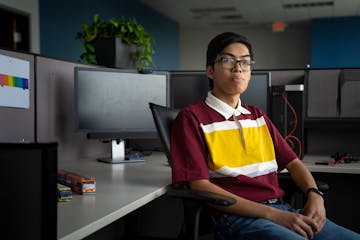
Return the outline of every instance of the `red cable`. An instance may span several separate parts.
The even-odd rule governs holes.
[[[287,136],[284,137],[291,147],[293,149],[295,145],[294,144],[292,140],[293,138],[298,144],[299,148],[299,152],[297,155],[299,159],[301,157],[302,149],[302,145],[300,139],[293,135],[296,129],[298,124],[298,120],[296,112],[294,108],[290,103],[287,98],[285,92],[282,93],[282,98],[293,114],[294,118],[294,122],[293,127]]]

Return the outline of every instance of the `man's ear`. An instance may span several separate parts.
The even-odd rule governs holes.
[[[206,67],[206,74],[208,78],[213,79],[213,73],[214,71],[213,66],[210,65]]]

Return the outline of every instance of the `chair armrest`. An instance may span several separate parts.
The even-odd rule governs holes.
[[[222,195],[214,193],[202,191],[187,189],[179,189],[169,188],[167,192],[167,195],[174,197],[185,199],[188,199],[211,204],[221,206],[228,206],[232,205],[236,203],[236,200],[232,198]]]
[[[278,177],[280,186],[286,191],[287,190],[292,189],[293,192],[296,191],[302,192],[301,191],[300,189],[293,180],[290,175],[286,174],[279,174]],[[329,186],[326,182],[319,180],[314,179],[319,190],[324,191],[328,190],[330,188]]]
[[[287,202],[296,209],[304,208],[303,207],[306,200],[306,197],[303,191],[298,187],[289,174],[278,174],[279,184],[280,186],[285,192],[284,200]],[[329,185],[325,182],[321,181],[315,179],[315,181],[319,190],[323,192],[329,189]]]
[[[318,189],[323,192],[329,190],[330,188],[330,187],[326,182],[319,180],[315,180],[317,185]]]

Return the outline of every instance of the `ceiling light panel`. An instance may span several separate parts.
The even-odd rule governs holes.
[[[305,8],[322,7],[327,7],[332,6],[334,5],[334,1],[314,1],[312,2],[301,2],[289,3],[283,4],[283,8],[286,9],[292,9]]]
[[[213,13],[230,12],[236,12],[236,8],[234,7],[209,7],[205,8],[192,8],[188,9],[191,10],[189,11],[195,14],[208,14]]]
[[[213,22],[208,25],[210,25],[216,27],[230,26],[233,27],[238,27],[242,26],[240,27],[247,26],[249,23],[246,21],[232,21],[230,22]]]
[[[243,19],[242,15],[238,14],[231,14],[227,15],[221,15],[220,18],[226,20],[236,20]]]

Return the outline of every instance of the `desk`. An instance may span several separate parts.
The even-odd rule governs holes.
[[[154,152],[151,156],[145,157],[145,163],[108,164],[96,161],[94,158],[88,159],[80,159],[76,161],[69,161],[59,162],[59,169],[63,169],[85,175],[95,177],[96,183],[96,193],[86,195],[82,195],[74,193],[71,202],[58,202],[58,221],[57,225],[58,229],[57,238],[63,240],[72,239],[81,239],[110,224],[116,220],[135,210],[166,193],[167,186],[171,181],[171,170],[163,153]]]
[[[303,159],[304,164],[306,165],[311,172],[328,173],[334,173],[355,174],[360,174],[360,162],[344,163],[337,164],[333,166],[325,165],[316,165],[315,162],[332,162],[335,160],[328,156],[314,155],[305,155]]]

